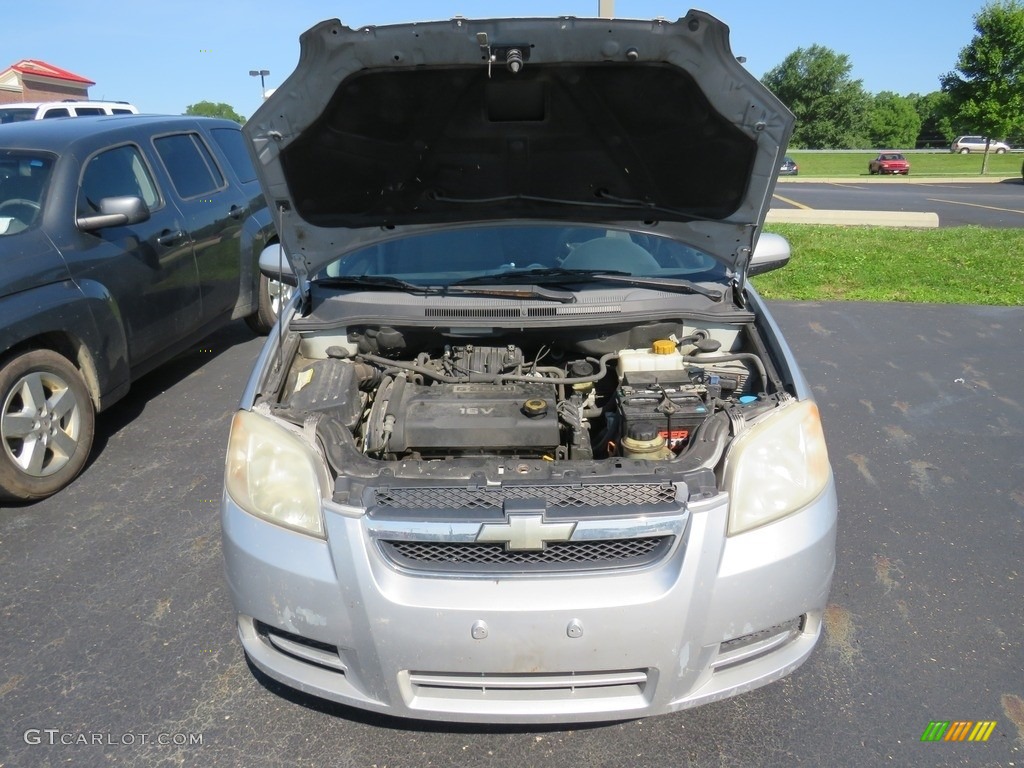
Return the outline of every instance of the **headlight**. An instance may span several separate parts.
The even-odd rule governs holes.
[[[753,427],[735,441],[727,457],[724,475],[725,485],[730,494],[729,535],[737,534],[779,519],[800,509],[816,498],[826,486],[831,473],[818,408],[813,402],[805,401],[784,407],[781,411]]]
[[[232,422],[227,456],[225,482],[228,494],[243,509],[270,522],[320,537],[325,536],[321,510],[321,495],[316,466],[319,458],[309,446],[288,430],[259,415],[246,411],[238,411]]]

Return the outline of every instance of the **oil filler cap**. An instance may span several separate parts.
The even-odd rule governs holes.
[[[522,412],[529,417],[538,417],[547,414],[549,408],[548,403],[545,399],[535,398],[526,400],[522,408]]]
[[[676,350],[676,346],[673,341],[664,339],[655,340],[652,345],[652,351],[654,354],[663,355],[673,354]]]

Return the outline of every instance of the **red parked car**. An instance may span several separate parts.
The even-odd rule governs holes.
[[[906,159],[903,154],[892,152],[883,152],[869,162],[868,170],[871,175],[880,174],[897,174],[908,175],[910,171],[910,164]]]

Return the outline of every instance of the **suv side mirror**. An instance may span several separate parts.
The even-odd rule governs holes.
[[[791,256],[790,243],[782,236],[777,234],[762,232],[759,238],[747,268],[747,275],[752,276],[779,269],[787,264]]]
[[[105,227],[131,225],[143,222],[149,219],[151,215],[147,205],[140,197],[134,196],[105,197],[99,201],[99,213],[89,216],[79,217],[76,222],[79,229],[86,232],[94,231]]]

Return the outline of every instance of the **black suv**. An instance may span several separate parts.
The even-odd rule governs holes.
[[[0,444],[0,499],[34,499],[52,494],[70,482],[86,464],[94,433],[94,416],[125,395],[134,379],[182,351],[233,318],[245,317],[254,330],[265,333],[276,319],[267,283],[258,270],[258,255],[276,236],[238,123],[208,118],[150,116],[105,116],[0,126]]]

